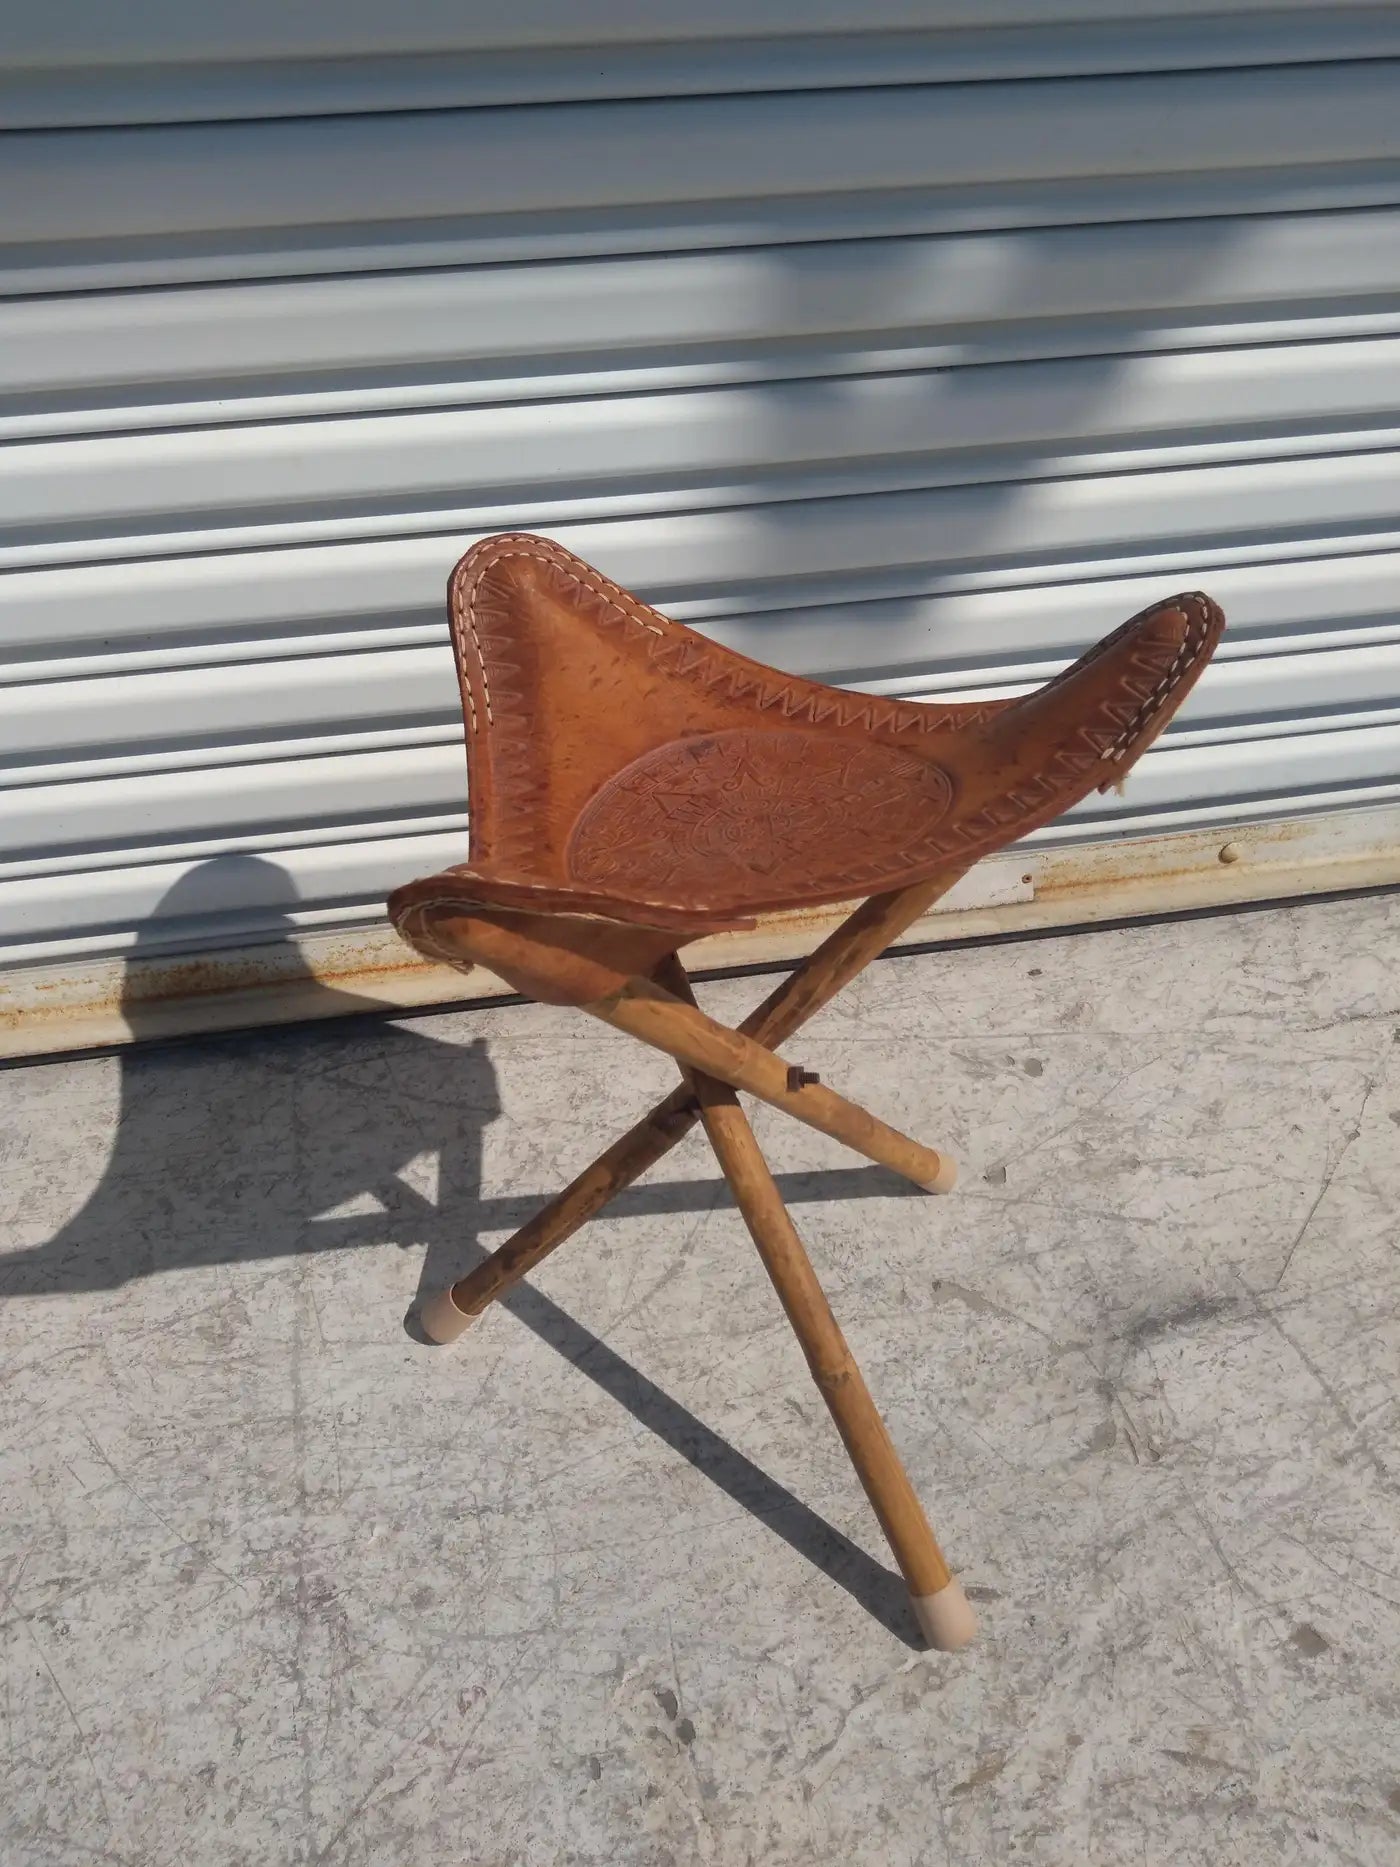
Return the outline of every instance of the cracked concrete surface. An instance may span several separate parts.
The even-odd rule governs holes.
[[[705,1867],[1381,1863],[1400,1860],[1400,1319],[1400,899],[1385,896],[882,961],[790,1047],[794,1058],[963,1161],[961,1189],[946,1201],[911,1197],[822,1138],[763,1110],[756,1122],[858,1356],[985,1627],[979,1644],[956,1658],[921,1653],[869,1512],[699,1136],[450,1350],[427,1350],[402,1325],[413,1294],[468,1266],[660,1092],[671,1066],[570,1013],[527,1007],[320,1026],[0,1072],[0,1322],[4,1347],[0,1590],[5,1768],[0,1855],[8,1867],[111,1863]],[[734,1019],[765,987],[737,979],[701,988],[704,1001]]]

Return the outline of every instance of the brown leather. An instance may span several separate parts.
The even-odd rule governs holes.
[[[444,925],[473,904],[507,911],[591,916],[688,935],[749,924],[755,914],[882,893],[992,852],[1122,778],[1180,705],[1212,653],[1225,619],[1203,594],[1177,595],[1139,614],[1042,689],[1019,699],[960,704],[906,702],[852,693],[765,668],[664,617],[548,539],[509,533],[478,542],[457,565],[449,584],[450,621],[466,715],[471,819],[470,862],[396,890],[389,912],[405,938],[437,958],[463,957]]]

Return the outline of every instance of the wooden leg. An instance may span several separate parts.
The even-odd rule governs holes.
[[[930,1645],[950,1651],[966,1645],[976,1634],[976,1614],[949,1569],[888,1432],[841,1331],[733,1089],[710,1076],[688,1070],[706,1132],[748,1228],[909,1589],[914,1612]],[[678,987],[685,979],[677,961],[662,975]]]
[[[455,1339],[487,1308],[667,1152],[690,1130],[699,1115],[695,1099],[688,1087],[683,1086],[624,1135],[470,1274],[425,1301],[420,1316],[422,1327],[431,1340],[442,1345]]]
[[[798,1073],[766,1047],[708,1017],[695,1004],[676,997],[655,980],[636,977],[621,992],[585,1007],[590,1013],[697,1070],[751,1094],[932,1192],[950,1191],[957,1177],[953,1160],[908,1137],[816,1081],[797,1082]]]
[[[659,1160],[689,1132],[699,1113],[690,1087],[682,1085],[601,1156],[475,1270],[425,1303],[420,1320],[430,1338],[443,1344],[456,1338],[479,1314]],[[741,1023],[741,1033],[770,1048],[785,1041],[917,920],[966,871],[959,865],[909,888],[870,898],[860,906]]]
[[[960,864],[906,889],[871,897],[854,910],[739,1026],[743,1034],[770,1048],[777,1047],[802,1026],[908,929],[967,872],[968,865]]]

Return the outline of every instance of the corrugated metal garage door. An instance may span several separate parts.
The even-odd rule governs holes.
[[[465,853],[460,722],[442,609],[446,571],[474,536],[510,525],[544,529],[659,605],[768,661],[830,680],[918,697],[1035,682],[1152,596],[1199,578],[1227,607],[1233,631],[1192,706],[1119,799],[1093,800],[1050,835],[1090,839],[1395,801],[1400,786],[1400,15],[1395,8],[1175,3],[1154,19],[1113,0],[622,4],[593,7],[587,47],[566,4],[110,8],[11,24],[0,84],[5,210],[0,228],[0,967],[373,919],[389,886]]]

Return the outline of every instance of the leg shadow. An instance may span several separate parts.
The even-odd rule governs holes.
[[[499,1299],[499,1304],[685,1461],[846,1592],[886,1630],[914,1651],[927,1645],[912,1613],[904,1579],[819,1515],[533,1285],[525,1279]],[[778,1176],[786,1200],[927,1195],[880,1167]],[[707,1210],[729,1195],[718,1178],[633,1186],[608,1204],[613,1217],[651,1217]],[[421,1302],[476,1267],[488,1254],[483,1246],[444,1231],[432,1240],[425,1255],[418,1293],[403,1326],[415,1342],[433,1348],[418,1319]],[[543,1201],[539,1198],[478,1200],[477,1229],[514,1227],[524,1223]],[[459,1205],[443,1200],[442,1220],[450,1222]],[[470,1329],[456,1352],[471,1352],[473,1333]]]
[[[895,1637],[917,1651],[926,1644],[911,1611],[904,1580],[820,1516],[540,1292],[523,1282],[504,1298],[501,1305],[717,1487],[845,1591]]]

